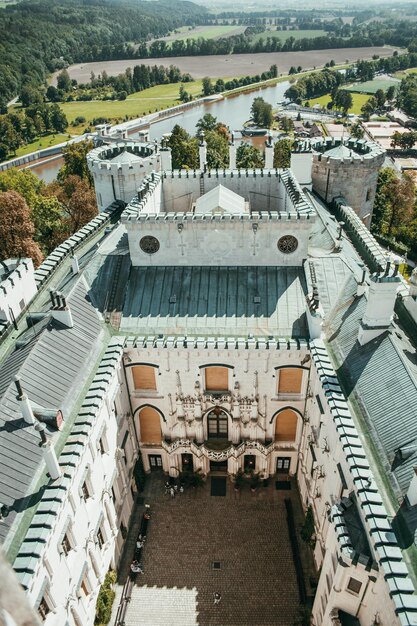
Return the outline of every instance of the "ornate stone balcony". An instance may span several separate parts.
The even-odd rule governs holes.
[[[213,450],[206,443],[199,445],[192,440],[188,439],[178,439],[172,442],[162,441],[162,446],[169,454],[181,449],[185,452],[191,452],[198,457],[204,456],[214,461],[224,461],[231,457],[237,458],[248,451],[257,450],[266,456],[276,449],[281,449],[281,445],[273,441],[268,444],[264,444],[257,441],[244,441],[237,445],[229,444],[222,450]]]

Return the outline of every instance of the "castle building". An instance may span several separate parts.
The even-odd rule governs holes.
[[[314,625],[360,624],[416,625],[417,613],[413,566],[404,556],[390,520],[400,515],[412,529],[416,503],[417,377],[411,340],[394,319],[397,291],[405,288],[396,266],[391,266],[353,208],[343,204],[345,231],[322,201],[301,187],[291,170],[206,171],[203,140],[200,152],[202,168],[196,171],[152,171],[146,176],[122,212],[115,205],[106,211],[115,224],[103,237],[104,211],[96,231],[86,230],[75,245],[86,260],[81,266],[64,254],[58,268],[47,260],[34,274],[39,288],[37,322],[6,350],[0,368],[1,471],[1,537],[6,552],[32,604],[47,625],[93,625],[96,597],[108,568],[118,566],[136,491],[134,471],[139,452],[146,472],[162,470],[172,478],[188,468],[207,474],[220,470],[233,479],[240,470],[258,471],[261,477],[292,477],[297,483],[303,506],[312,510],[315,533],[314,561],[321,574],[311,614]],[[43,298],[46,285],[52,290],[48,306]],[[123,154],[122,146],[103,149]],[[94,153],[88,164],[100,161]]]

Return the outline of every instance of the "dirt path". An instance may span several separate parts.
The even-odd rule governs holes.
[[[206,76],[213,77],[233,77],[260,74],[268,69],[273,64],[277,64],[279,73],[287,73],[291,66],[300,66],[304,69],[311,69],[323,66],[332,59],[338,64],[343,63],[347,60],[351,62],[360,59],[371,59],[374,54],[384,57],[393,55],[394,48],[386,47],[368,47],[364,48],[352,48],[269,53],[203,56],[191,57],[176,57],[145,59],[122,60],[76,64],[67,68],[71,77],[81,83],[90,82],[91,71],[98,75],[104,70],[111,76],[124,72],[128,68],[138,64],[170,66],[174,65],[180,68],[182,72],[188,72],[196,79]],[[56,83],[56,73],[51,82]]]

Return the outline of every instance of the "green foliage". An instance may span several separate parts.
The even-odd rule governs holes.
[[[144,489],[147,476],[143,464],[142,455],[140,450],[138,456],[135,466],[134,471],[134,477],[137,490],[141,493]]]
[[[227,167],[229,158],[228,138],[223,133],[219,133],[217,129],[206,132],[205,137],[207,145],[207,164],[210,169],[223,168]]]
[[[361,108],[361,112],[365,120],[368,120],[370,116],[374,113],[378,106],[378,105],[377,101],[375,97],[371,96],[367,101]]]
[[[28,169],[19,170],[15,168],[11,168],[0,173],[0,191],[6,191],[13,190],[20,194],[25,200],[30,208],[33,209],[36,201],[44,186],[44,184],[33,172]]]
[[[198,147],[198,140],[195,138],[192,139],[190,135],[181,127],[177,123],[172,130],[172,133],[168,141],[168,144],[171,149],[172,163],[174,169],[197,169],[199,164]]]
[[[192,472],[188,471],[184,472],[181,472],[179,477],[180,483],[182,483],[186,488],[189,487],[195,488],[203,486],[205,482],[205,477],[199,468],[198,470]]]
[[[281,139],[276,142],[274,148],[274,157],[273,166],[276,168],[286,168],[290,167],[291,157],[291,153],[292,141],[289,139]]]
[[[261,97],[256,97],[252,104],[251,111],[251,115],[254,122],[258,127],[265,128],[270,128],[273,122],[272,105],[268,103]]]
[[[212,131],[216,129],[217,125],[217,118],[210,113],[206,113],[203,117],[199,119],[196,125],[197,134],[201,134],[201,131],[205,133],[208,131]]]
[[[302,526],[300,531],[300,535],[303,541],[308,544],[313,548],[314,548],[316,540],[315,537],[315,533],[314,516],[312,506],[309,506],[307,509],[303,526]]]
[[[103,583],[101,586],[97,599],[95,620],[94,622],[95,626],[104,626],[108,624],[111,618],[112,606],[116,595],[113,589],[113,586],[116,581],[116,574],[113,570],[109,570],[106,575]]]
[[[337,89],[333,95],[332,100],[336,109],[341,110],[346,114],[353,104],[353,99],[351,93],[345,90]]]
[[[350,131],[350,135],[355,138],[358,139],[362,139],[364,136],[364,130],[360,122],[357,122],[351,126]]]
[[[238,147],[236,153],[236,160],[237,168],[243,169],[262,168],[263,166],[263,158],[260,150],[253,145],[248,143],[241,143]]]
[[[64,165],[60,170],[57,177],[60,182],[62,182],[69,176],[74,175],[79,176],[82,180],[86,180],[91,188],[93,182],[92,175],[88,169],[86,157],[88,153],[93,147],[93,142],[85,140],[84,141],[68,144],[62,151],[64,159]]]
[[[241,470],[243,469],[239,469],[234,478],[235,478],[234,485],[237,490],[241,489],[245,481],[245,476],[243,471]]]

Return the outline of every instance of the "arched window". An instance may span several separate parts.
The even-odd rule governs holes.
[[[208,439],[228,439],[228,416],[226,412],[218,407],[216,407],[207,414],[207,419]]]
[[[140,439],[142,443],[161,445],[162,440],[162,436],[160,422],[160,414],[152,407],[145,407],[139,411],[140,433]]]
[[[298,416],[296,412],[291,409],[284,409],[283,411],[279,412],[276,418],[275,427],[275,441],[295,441],[296,436]]]

